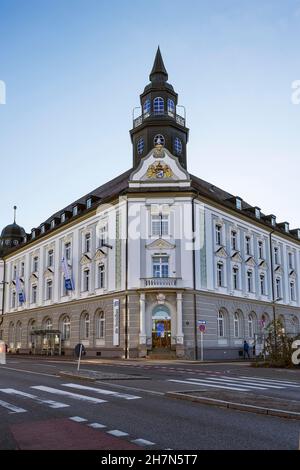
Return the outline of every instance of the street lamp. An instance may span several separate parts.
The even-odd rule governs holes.
[[[2,306],[0,322],[0,326],[2,325],[4,317],[4,313],[5,297],[5,285],[7,285],[10,283],[6,281],[1,281],[0,284],[1,285],[3,286],[2,293]]]

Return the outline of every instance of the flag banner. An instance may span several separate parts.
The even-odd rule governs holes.
[[[26,303],[25,302],[25,294],[21,286],[20,279],[19,277],[16,277],[16,289],[18,297],[20,304]]]
[[[74,283],[71,277],[67,261],[63,256],[62,261],[62,266],[64,274],[65,280],[65,289],[69,291],[75,290],[74,289]]]

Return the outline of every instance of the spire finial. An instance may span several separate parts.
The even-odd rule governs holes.
[[[13,207],[14,211],[14,225],[16,222],[16,216],[17,206],[16,205]]]
[[[151,82],[156,81],[167,81],[168,79],[168,74],[163,61],[160,49],[160,47],[158,46],[152,70],[150,74],[150,80]]]

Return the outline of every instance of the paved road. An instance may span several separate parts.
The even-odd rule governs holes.
[[[0,448],[45,449],[175,449],[298,449],[300,425],[298,421],[206,406],[201,404],[175,400],[165,396],[165,391],[205,388],[219,390],[224,387],[249,391],[266,395],[285,397],[289,400],[300,398],[300,371],[263,370],[250,368],[247,364],[201,364],[178,362],[160,362],[86,361],[82,364],[82,369],[135,375],[136,379],[93,382],[80,381],[56,376],[60,370],[75,370],[73,362],[10,357],[6,366],[0,366]]]

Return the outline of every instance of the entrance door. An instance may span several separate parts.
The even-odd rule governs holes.
[[[156,306],[153,311],[152,316],[152,348],[158,350],[162,350],[166,351],[171,349],[171,320],[170,313],[168,307],[164,306]]]

